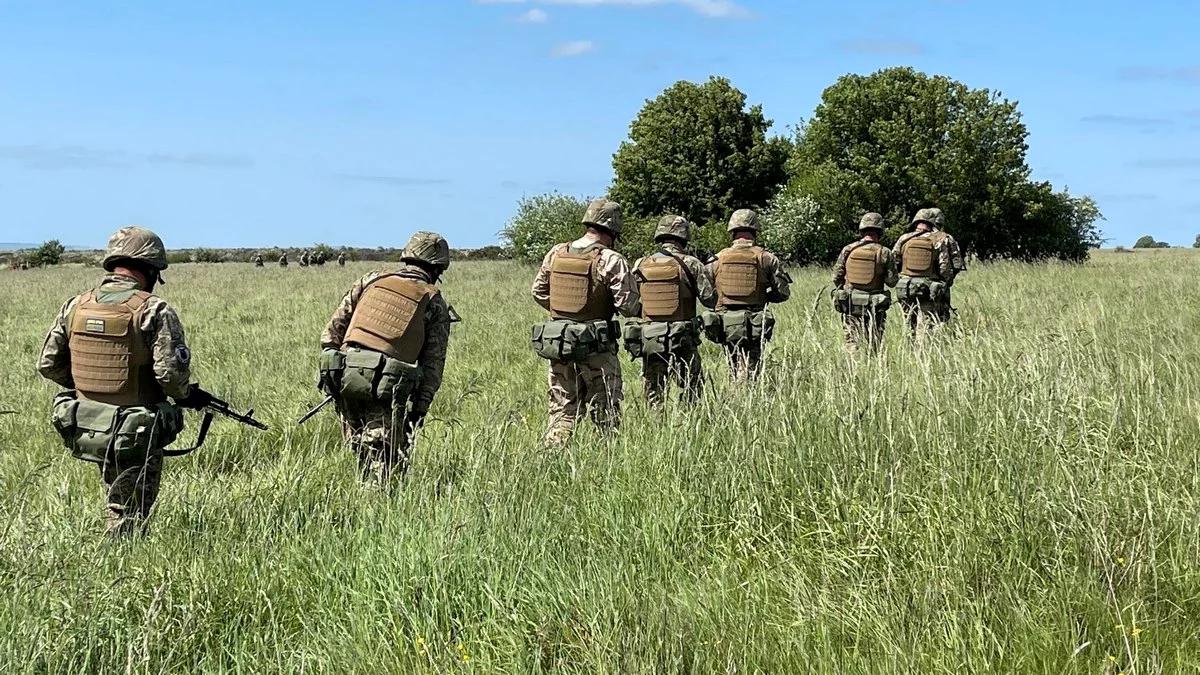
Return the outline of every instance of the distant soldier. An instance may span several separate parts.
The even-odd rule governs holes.
[[[124,227],[111,236],[102,265],[107,274],[98,287],[71,299],[63,305],[47,336],[38,364],[39,374],[71,391],[60,393],[55,400],[53,423],[77,457],[98,463],[106,492],[106,533],[115,537],[143,530],[159,491],[164,449],[184,429],[181,406],[189,407],[190,352],[177,313],[153,292],[168,264],[164,243],[154,232],[138,227]]]
[[[636,316],[640,310],[638,290],[626,259],[612,248],[622,228],[621,205],[601,197],[588,205],[582,222],[587,232],[575,241],[556,245],[547,253],[535,276],[531,290],[534,300],[550,313],[550,320],[533,329],[533,346],[538,355],[549,360],[549,420],[545,438],[547,445],[563,445],[569,440],[578,417],[587,409],[596,425],[605,433],[613,431],[619,426],[623,388],[618,352],[618,327],[613,315]]]
[[[918,211],[912,222],[912,231],[900,237],[893,250],[900,276],[896,289],[901,306],[906,315],[911,334],[916,337],[919,325],[936,328],[951,319],[951,288],[958,274],[967,269],[956,239],[941,230],[944,223],[944,214],[939,208],[926,208]]]
[[[264,259],[261,253],[257,253],[253,258],[253,262],[256,267],[264,267]]]
[[[289,263],[288,258],[286,251],[279,256],[278,263],[280,267],[284,268],[288,267]]]
[[[645,396],[652,406],[663,404],[670,379],[674,379],[681,390],[681,399],[687,403],[697,400],[703,386],[703,371],[700,357],[701,331],[696,309],[696,301],[711,309],[716,306],[716,293],[709,271],[700,260],[685,251],[690,238],[691,223],[681,216],[669,215],[660,219],[653,240],[661,246],[658,251],[634,262],[634,275],[638,282],[642,303],[641,322],[631,321],[626,323],[626,342],[632,353],[642,358],[642,374]]]
[[[323,267],[327,260],[326,256],[324,252],[315,252],[312,256],[310,262],[316,266]]]
[[[299,264],[301,267],[305,267],[309,266],[310,260],[310,253],[306,248],[302,253],[299,259]]]
[[[340,267],[344,267],[346,263],[346,256],[344,252],[340,252],[337,258],[337,262]]]
[[[716,312],[705,314],[705,333],[711,340],[724,346],[733,376],[737,379],[754,378],[760,373],[763,346],[773,337],[775,319],[767,309],[767,303],[781,303],[789,299],[791,279],[776,256],[755,243],[761,226],[758,214],[748,208],[734,211],[727,228],[733,241],[730,246],[716,254],[716,258],[707,264],[713,277],[718,297]]]
[[[879,243],[886,227],[883,216],[877,213],[867,213],[862,217],[858,229],[861,239],[843,248],[835,264],[832,278],[834,289],[833,296],[835,310],[842,314],[846,345],[854,352],[864,341],[871,352],[879,350],[883,340],[887,311],[892,299],[886,287],[894,287],[897,282],[897,271],[891,250]]]
[[[435,284],[450,265],[448,242],[439,234],[419,231],[410,239],[401,256],[402,265],[396,272],[371,272],[359,280],[342,299],[321,336],[320,389],[336,399],[346,441],[357,454],[361,478],[385,483],[394,475],[404,475],[409,465],[411,444],[441,386],[453,312]]]

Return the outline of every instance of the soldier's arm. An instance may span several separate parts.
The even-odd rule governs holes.
[[[355,308],[367,285],[380,275],[376,273],[370,273],[355,283],[342,299],[332,315],[320,338],[320,344],[323,349],[340,349],[342,345]]]
[[[697,298],[703,306],[712,309],[716,307],[717,296],[712,275],[708,267],[703,264],[698,258],[690,257],[685,260],[695,277]]]
[[[422,378],[412,397],[413,402],[412,406],[414,414],[423,415],[429,408],[442,383],[451,325],[449,307],[440,293],[431,299],[426,308],[426,334],[424,344],[418,357]]]
[[[64,303],[47,335],[40,355],[37,368],[41,376],[67,389],[73,389],[74,385],[70,372],[69,338],[67,324],[69,316],[75,302],[74,298]]]
[[[966,269],[962,254],[959,246],[956,240],[948,234],[943,240],[939,253],[939,265],[941,274],[946,280],[952,284],[958,273]]]
[[[843,288],[846,278],[846,263],[848,256],[848,249],[844,248],[840,253],[833,268],[832,277],[832,283],[835,288]]]
[[[618,312],[623,316],[632,317],[640,315],[641,307],[639,287],[626,259],[617,253],[609,251],[603,256],[600,262],[602,266],[601,277],[608,286]]]
[[[894,266],[897,270],[902,269],[902,248],[907,239],[906,235],[902,235],[897,241],[892,250],[892,257]]]
[[[787,301],[790,297],[790,284],[792,280],[777,257],[767,251],[763,257],[765,272],[770,283],[767,293],[767,300],[771,303],[781,303]]]
[[[533,299],[544,309],[550,311],[550,268],[556,247],[548,251],[543,260],[534,278],[531,290]]]
[[[152,353],[153,367],[156,379],[166,395],[177,400],[187,396],[191,372],[191,354],[187,345],[182,324],[174,310],[159,298],[153,298],[143,316],[142,329]]]
[[[896,263],[894,254],[889,250],[884,247],[883,252],[884,278],[885,284],[889,287],[894,287],[898,282],[898,273],[899,269]]]

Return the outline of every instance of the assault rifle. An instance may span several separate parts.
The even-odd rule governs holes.
[[[304,424],[328,405],[334,401],[334,397],[330,394],[321,402],[311,409],[300,418],[297,420],[296,425],[299,426]]]
[[[270,427],[253,417],[254,411],[251,407],[244,415],[234,410],[229,403],[214,396],[210,393],[200,388],[198,384],[191,384],[186,397],[175,402],[181,407],[201,411],[203,415],[195,445],[187,448],[168,449],[163,452],[164,456],[175,457],[185,455],[198,449],[204,444],[210,427],[215,415],[221,415],[242,424],[264,431]]]

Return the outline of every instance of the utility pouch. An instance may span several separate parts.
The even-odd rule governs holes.
[[[419,383],[421,378],[421,373],[419,365],[384,356],[380,375],[376,390],[376,398],[381,401],[388,400],[395,402],[401,402],[407,400]]]
[[[682,350],[698,346],[700,341],[698,323],[694,320],[688,320],[646,324],[643,330],[643,352],[648,355],[655,354],[670,355]]]
[[[120,407],[100,402],[78,399],[69,391],[56,396],[51,420],[67,447],[76,458],[103,464],[109,457],[121,461],[136,461],[142,459],[153,449],[165,447],[175,440],[184,427],[182,413],[174,404],[162,403],[152,408],[141,406]]]
[[[750,323],[753,312],[746,310],[734,310],[721,313],[722,323],[722,328],[724,335],[723,344],[738,345],[753,340]]]
[[[376,394],[377,379],[383,364],[384,355],[374,351],[353,347],[344,351],[344,368],[342,372],[339,394],[339,398],[344,402],[363,405],[374,403],[377,399]]]
[[[319,360],[319,374],[318,389],[328,395],[337,396],[341,390],[342,377],[345,370],[345,354],[338,350],[326,348],[322,351]]]
[[[533,327],[531,342],[534,351],[543,358],[550,360],[575,361],[582,360],[594,351],[598,337],[590,322],[578,322],[560,319],[554,319]]]
[[[754,342],[765,342],[769,341],[773,338],[776,322],[774,315],[768,310],[750,313],[749,321],[750,331],[750,340]]]
[[[834,310],[842,314],[851,314],[851,292],[841,288],[833,289],[831,296]]]
[[[705,337],[710,341],[716,344],[720,345],[724,344],[725,336],[723,325],[722,314],[714,311],[704,311],[700,318],[703,332]]]
[[[929,292],[929,299],[935,302],[941,302],[946,300],[949,295],[949,285],[940,281],[931,281],[928,286]]]
[[[634,359],[643,357],[642,338],[643,328],[646,324],[639,320],[630,319],[625,322],[622,329],[622,341],[626,350]]]
[[[642,352],[644,356],[666,355],[669,351],[668,338],[671,324],[667,322],[649,322],[644,325],[642,331]]]
[[[935,282],[931,282],[927,279],[919,277],[901,277],[896,287],[897,294],[897,298],[903,301],[910,301],[931,300],[931,287]]]

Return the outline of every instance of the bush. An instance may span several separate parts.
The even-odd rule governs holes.
[[[207,248],[197,248],[192,251],[192,261],[199,263],[220,263],[224,262],[225,258],[221,251]]]
[[[821,217],[821,207],[814,198],[793,187],[785,190],[774,198],[762,213],[763,229],[760,239],[766,248],[787,259],[800,263],[820,262],[836,256],[840,249],[852,237],[852,233],[844,225]]]
[[[507,246],[513,259],[528,263],[538,263],[553,245],[578,238],[582,229],[581,223],[588,201],[554,192],[520,199],[517,212],[500,234]]]
[[[1133,248],[1137,249],[1158,248],[1168,248],[1170,247],[1169,243],[1156,241],[1151,235],[1146,235],[1141,237],[1134,243]]]
[[[1194,243],[1193,244],[1193,248],[1197,248],[1200,249],[1200,235],[1197,235],[1197,236]]]
[[[60,264],[65,248],[58,240],[48,240],[28,255],[27,261],[30,266],[40,267]]]

